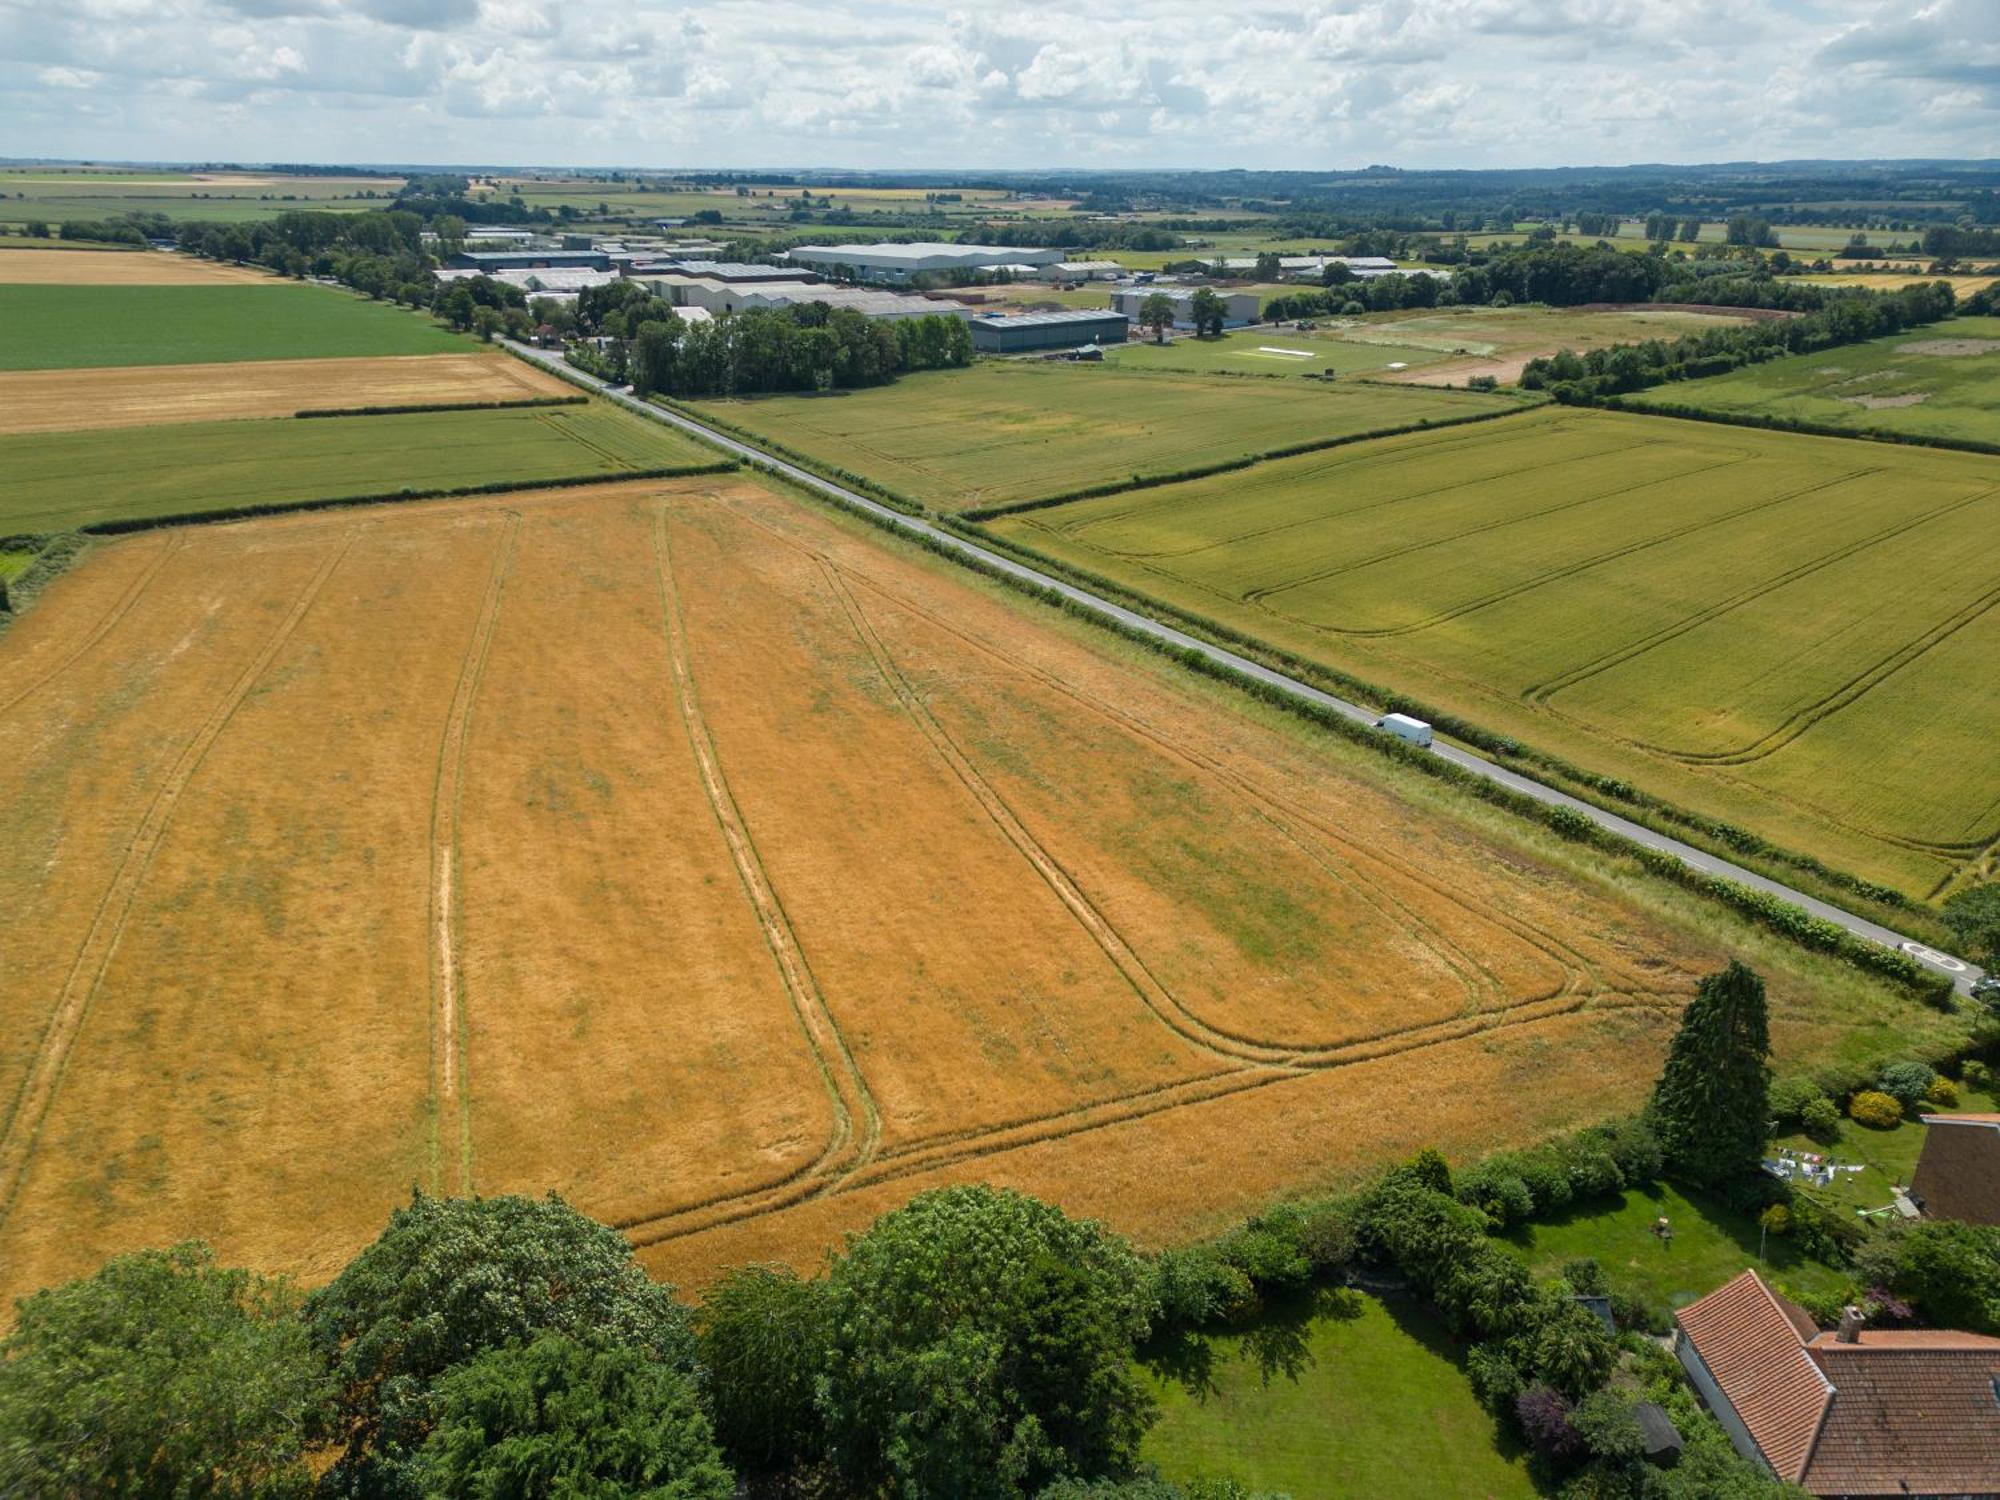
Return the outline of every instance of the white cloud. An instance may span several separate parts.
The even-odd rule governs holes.
[[[2000,45],[1988,0],[1881,0],[1678,0],[1258,0],[1237,9],[1202,0],[1136,0],[1102,13],[1035,0],[951,10],[908,0],[303,0],[0,0],[0,90],[8,102],[12,154],[258,160],[606,162],[730,166],[980,166],[1135,165],[1290,167],[1505,165],[1872,155],[1990,155],[2000,137]]]

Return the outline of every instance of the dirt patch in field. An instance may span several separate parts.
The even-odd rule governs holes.
[[[502,353],[474,353],[0,372],[0,433],[19,434],[252,418],[290,417],[299,410],[430,403],[502,401],[573,393],[573,388],[551,375]]]
[[[1198,689],[806,505],[740,480],[654,482],[270,519],[110,542],[1,640],[0,792],[12,820],[0,850],[0,906],[35,942],[0,971],[0,1095],[24,1101],[0,1128],[0,1295],[86,1271],[114,1251],[201,1235],[228,1261],[328,1278],[417,1183],[440,1191],[559,1191],[627,1233],[654,1269],[691,1278],[755,1253],[811,1265],[839,1234],[930,1184],[1018,1182],[1154,1241],[1211,1225],[1275,1194],[1438,1142],[1471,1153],[1625,1108],[1653,1071],[1696,976],[1723,955],[1612,894],[1385,789],[1373,769],[1220,708]],[[1821,996],[1773,972],[1774,1031],[1786,1059],[1839,1033]]]
[[[1949,358],[1973,357],[2000,351],[2000,339],[1958,338],[1946,338],[1914,341],[1897,345],[1897,352]]]
[[[0,284],[27,285],[159,286],[235,284],[275,284],[271,273],[247,267],[221,264],[171,252],[151,251],[66,251],[0,248]]]
[[[1900,409],[1918,405],[1928,399],[1930,392],[1917,392],[1891,396],[1857,395],[1836,397],[1841,402],[1872,410]]]
[[[1460,386],[1477,376],[1490,376],[1502,384],[1509,384],[1518,380],[1530,361],[1559,352],[1559,346],[1552,345],[1548,348],[1515,353],[1506,356],[1450,360],[1425,364],[1401,371],[1369,372],[1366,378],[1371,381],[1428,386]]]

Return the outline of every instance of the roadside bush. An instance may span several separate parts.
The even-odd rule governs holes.
[[[1898,1100],[1905,1109],[1912,1108],[1923,1102],[1937,1075],[1934,1069],[1922,1062],[1907,1061],[1893,1064],[1883,1069],[1877,1084],[1879,1091]]]
[[[1837,1139],[1840,1127],[1840,1112],[1831,1099],[1821,1095],[1807,1102],[1801,1111],[1800,1123],[1803,1129],[1817,1141],[1826,1142]]]
[[[1848,1116],[1858,1123],[1874,1129],[1891,1129],[1901,1121],[1904,1108],[1896,1098],[1886,1093],[1874,1090],[1864,1090],[1855,1094],[1848,1104]]]
[[[1947,1108],[1954,1108],[1958,1105],[1960,1097],[1957,1085],[1947,1078],[1939,1076],[1934,1079],[1925,1093],[1925,1099],[1931,1104]]]

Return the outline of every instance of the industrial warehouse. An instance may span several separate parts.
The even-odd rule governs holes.
[[[1128,340],[1131,320],[1124,313],[1081,309],[1011,315],[974,315],[969,322],[975,351],[986,354],[1012,354],[1055,349],[1066,349],[1088,344],[1122,343]]]

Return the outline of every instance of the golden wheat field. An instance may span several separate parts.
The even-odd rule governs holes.
[[[0,284],[25,285],[158,286],[272,284],[274,277],[263,269],[205,261],[189,255],[145,250],[109,251],[50,248],[0,248]]]
[[[117,1250],[203,1235],[225,1260],[327,1278],[412,1190],[559,1192],[628,1233],[655,1272],[688,1282],[753,1256],[812,1262],[840,1235],[921,1187],[974,1178],[1023,1186],[1155,1242],[1206,1227],[1274,1195],[1432,1142],[1463,1155],[1629,1109],[1656,1068],[1679,1007],[1724,946],[1487,815],[1469,822],[1435,789],[1391,786],[1375,760],[1233,707],[1206,686],[796,500],[729,476],[378,508],[144,534],[102,546],[0,639],[0,897],[14,941],[0,985],[0,1295],[78,1275]],[[1752,948],[1770,969],[1780,1050],[1799,1057],[1921,1021],[1877,989]]]
[[[505,354],[494,352],[13,371],[0,371],[0,434],[21,434],[234,419],[289,417],[302,410],[421,404],[503,402],[575,392],[557,377]]]

